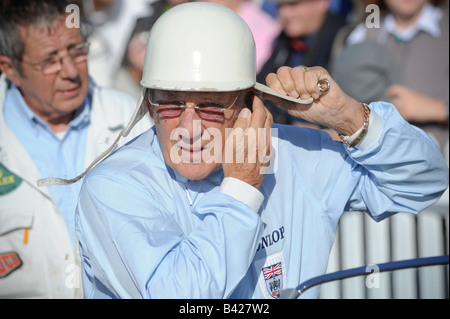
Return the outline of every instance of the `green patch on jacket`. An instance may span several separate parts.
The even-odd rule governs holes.
[[[7,171],[6,167],[1,164],[0,165],[0,196],[5,195],[15,190],[15,189],[19,187],[22,182],[22,180],[19,176],[15,175],[8,170]]]

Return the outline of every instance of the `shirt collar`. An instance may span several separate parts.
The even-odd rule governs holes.
[[[19,90],[16,85],[8,80],[9,84],[9,92],[12,103],[17,108],[19,112],[18,113],[22,114],[23,117],[29,121],[32,126],[34,126],[39,123],[43,123],[43,121],[28,107]]]
[[[75,112],[74,117],[69,124],[69,127],[77,127],[83,124],[87,124],[89,123],[90,115],[90,110],[91,104],[90,99],[90,95],[87,95],[84,102],[82,106],[78,108]]]
[[[422,31],[427,33],[432,36],[437,38],[441,36],[441,30],[439,24],[442,17],[442,12],[439,8],[435,7],[428,3],[423,6],[423,8],[418,19],[414,25],[409,28],[405,30],[398,30],[395,23],[394,17],[390,13],[386,16],[384,24],[384,28],[387,33],[393,35],[397,38],[405,42],[409,41],[415,37],[418,33]]]

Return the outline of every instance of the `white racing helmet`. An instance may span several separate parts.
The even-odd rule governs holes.
[[[148,38],[144,70],[141,85],[146,88],[153,88],[165,90],[188,91],[216,91],[221,92],[242,90],[253,87],[256,81],[256,72],[255,45],[251,31],[246,23],[236,14],[231,10],[225,7],[210,3],[187,3],[173,8],[159,18],[151,30]]]
[[[301,104],[310,104],[314,99],[303,100],[283,95],[262,84],[256,82],[256,49],[254,39],[250,28],[240,16],[230,9],[221,5],[205,2],[192,2],[175,6],[164,14],[156,21],[151,30],[148,39],[142,80],[141,84],[144,89],[142,94],[141,102],[145,93],[145,89],[152,89],[180,91],[219,92],[237,91],[253,88],[260,92],[272,95]],[[139,103],[134,123],[147,113],[146,103]]]
[[[155,23],[150,32],[147,44],[143,75],[141,83],[143,90],[135,112],[128,125],[121,132],[113,145],[101,155],[88,167],[84,173],[73,179],[67,180],[56,178],[46,178],[38,181],[38,186],[71,184],[79,180],[95,165],[108,155],[115,147],[121,136],[127,136],[136,123],[140,121],[148,112],[144,98],[146,89],[152,89],[182,91],[223,92],[243,90],[251,88],[263,93],[269,94],[301,104],[310,104],[313,99],[303,100],[279,94],[266,86],[256,82],[256,50],[253,36],[251,30],[242,18],[229,8],[216,4],[204,2],[192,2],[175,6],[162,15]]]
[[[270,94],[276,92],[265,86],[256,83],[256,50],[253,36],[251,30],[243,19],[231,9],[217,4],[204,2],[194,2],[176,6],[161,16],[151,29],[147,45],[144,70],[141,85],[145,88],[152,88],[164,90],[218,92],[242,90],[254,87]],[[312,101],[304,101],[306,105]],[[292,99],[297,103],[297,99]]]

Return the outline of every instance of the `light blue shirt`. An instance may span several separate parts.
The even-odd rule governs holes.
[[[36,165],[41,175],[45,177],[52,176],[62,176],[66,178],[72,178],[84,170],[87,135],[90,118],[90,97],[86,98],[84,104],[76,113],[73,119],[69,124],[63,137],[59,137],[52,132],[47,123],[38,117],[26,104],[19,90],[14,84],[10,82],[10,87],[7,92],[5,101],[4,114],[6,122],[22,144]],[[73,243],[75,243],[74,228],[74,215],[78,196],[81,185],[75,184],[64,186],[49,186],[51,196],[65,220]]]
[[[234,181],[224,177],[222,169],[217,169],[207,178],[201,181],[189,180],[179,175],[165,164],[159,141],[153,128],[146,132],[99,164],[86,176],[81,191],[76,217],[76,227],[83,266],[83,283],[86,298],[273,298],[280,289],[295,288],[302,282],[325,272],[339,219],[345,210],[366,211],[377,221],[399,212],[417,213],[436,201],[448,185],[448,169],[441,153],[425,133],[405,122],[393,106],[386,103],[371,103],[376,130],[370,125],[368,136],[357,148],[347,148],[344,144],[331,140],[328,134],[315,130],[290,126],[275,126],[278,135],[273,137],[274,159],[278,162],[273,171],[265,176],[259,191],[247,185],[248,191],[236,191]],[[303,293],[302,298],[318,297],[318,286]],[[245,197],[258,198],[255,191],[263,198],[258,205]]]

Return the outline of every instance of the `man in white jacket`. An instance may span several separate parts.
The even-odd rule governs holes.
[[[0,130],[0,298],[76,298],[82,296],[77,240],[74,234],[73,219],[80,185],[38,187],[36,183],[41,177],[58,176],[72,177],[79,175],[87,166],[110,146],[127,123],[136,107],[136,102],[133,98],[118,92],[96,86],[89,78],[86,58],[90,47],[84,41],[79,28],[68,28],[67,1],[51,0],[41,1],[29,0],[25,1],[2,1],[0,8]],[[132,131],[135,136],[151,126],[147,121]]]

